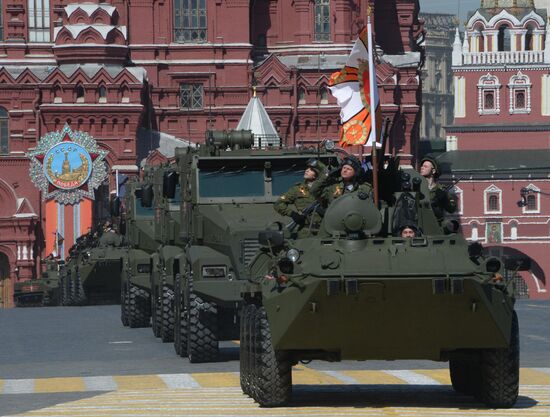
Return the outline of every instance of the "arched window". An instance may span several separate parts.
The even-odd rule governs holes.
[[[523,208],[523,213],[540,213],[540,189],[533,184],[530,184],[525,188],[531,191],[526,197],[526,204]]]
[[[107,102],[107,91],[105,87],[106,86],[101,85],[99,88],[98,95],[99,93],[99,103],[103,103]]]
[[[182,43],[199,43],[207,41],[207,15],[206,0],[174,0],[173,6],[174,8],[174,41]]]
[[[320,104],[328,104],[328,93],[327,88],[326,86],[322,86],[320,92]]]
[[[304,88],[299,88],[298,93],[298,103],[301,104],[306,104],[306,92]]]
[[[499,209],[499,199],[498,195],[496,195],[492,194],[494,195],[489,195],[488,200],[488,211],[498,211]]]
[[[530,78],[522,73],[520,70],[517,74],[511,77],[508,85],[510,93],[510,106],[509,110],[510,114],[527,114],[531,112],[531,87]]]
[[[510,225],[510,239],[513,240],[517,240],[518,238],[518,225],[517,221],[512,221]]]
[[[471,234],[471,240],[473,241],[477,241],[479,237],[478,231],[478,227],[477,223],[473,223],[472,225]]]
[[[0,154],[9,154],[9,137],[8,120],[9,118],[7,110],[1,107],[0,108]]]
[[[510,51],[511,49],[511,36],[510,29],[508,25],[505,24],[501,26],[500,27],[498,31],[498,50],[501,51]]]
[[[527,28],[527,31],[525,35],[525,39],[524,50],[529,51],[534,50],[534,43],[533,28],[530,24]]]
[[[526,199],[527,204],[526,206],[528,211],[536,211],[537,209],[537,199],[535,195],[528,195]]]
[[[488,74],[481,77],[478,84],[478,112],[480,115],[495,114],[500,114],[500,85],[498,77]]]
[[[315,41],[330,41],[330,0],[315,0],[315,23],[314,27],[315,33]]]
[[[76,88],[76,102],[79,103],[84,102],[85,100],[85,93],[84,88],[80,85],[79,84]]]
[[[494,185],[489,186],[484,192],[485,214],[500,214],[502,211],[502,190]]]

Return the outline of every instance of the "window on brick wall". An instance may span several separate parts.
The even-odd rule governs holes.
[[[8,113],[6,109],[0,107],[0,154],[9,154],[9,139],[8,118]]]
[[[491,110],[495,109],[495,92],[493,91],[485,91],[484,96],[484,109],[487,110]]]
[[[3,41],[3,7],[2,0],[0,0],[0,41]]]
[[[484,192],[485,213],[488,214],[502,213],[502,191],[497,187],[493,185],[487,188]]]
[[[509,110],[510,114],[527,114],[531,112],[531,85],[529,77],[523,74],[519,70],[518,74],[511,77],[508,85],[510,92],[510,106]]]
[[[488,197],[488,206],[487,210],[492,212],[493,211],[499,211],[500,206],[499,205],[499,196],[495,194],[490,194]]]
[[[501,86],[497,77],[493,75],[488,74],[481,77],[478,83],[478,112],[480,115],[493,114],[500,114],[500,95],[499,91]]]
[[[29,42],[50,42],[50,0],[28,0],[29,32]]]
[[[198,43],[207,41],[207,23],[206,0],[174,0],[174,41],[184,43]]]
[[[315,0],[315,41],[330,41],[330,0]]]
[[[185,109],[203,109],[203,102],[204,90],[202,84],[180,84],[180,108]]]

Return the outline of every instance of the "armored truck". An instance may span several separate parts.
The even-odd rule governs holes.
[[[162,334],[173,334],[176,352],[194,362],[216,361],[219,340],[239,339],[239,314],[243,295],[251,287],[245,270],[259,248],[258,233],[274,220],[284,221],[272,208],[276,198],[302,179],[307,160],[312,157],[333,158],[320,149],[285,150],[281,149],[251,149],[253,138],[251,132],[233,131],[229,132],[208,132],[205,144],[196,149],[182,149],[177,151],[177,170],[163,172],[162,195],[167,203],[160,212],[161,218],[159,222],[163,244],[153,257],[152,270],[153,310],[162,315],[160,322]],[[174,219],[170,205],[177,202],[179,219]]]
[[[413,171],[403,171],[392,159],[380,176],[380,202],[376,206],[370,196],[362,193],[346,194],[332,202],[326,211],[318,236],[295,240],[287,238],[281,225],[276,224],[260,234],[261,249],[249,265],[249,286],[240,294],[245,300],[241,317],[241,385],[244,392],[265,407],[282,406],[290,400],[292,389],[292,367],[300,361],[384,360],[417,359],[449,362],[451,380],[455,391],[471,394],[490,407],[511,407],[518,397],[519,349],[518,319],[515,312],[513,282],[504,280],[504,267],[519,269],[522,262],[508,264],[499,258],[484,256],[479,244],[469,244],[457,231],[456,224],[449,222],[439,225],[430,206],[426,181]],[[401,226],[414,222],[416,237],[401,238]]]

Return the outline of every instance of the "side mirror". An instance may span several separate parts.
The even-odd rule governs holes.
[[[471,243],[468,247],[468,251],[470,258],[477,258],[481,256],[483,252],[483,248],[481,244],[477,242],[473,242],[475,243]]]
[[[450,234],[457,233],[460,227],[460,225],[458,221],[453,219],[454,220],[445,220],[443,223],[443,227],[445,234]]]
[[[150,183],[141,187],[141,206],[147,208],[148,208],[152,207],[154,195],[153,187]]]
[[[121,201],[119,197],[118,196],[111,200],[111,208],[110,206],[111,215],[115,217],[119,217],[120,215]]]
[[[277,247],[281,247],[284,242],[284,237],[282,231],[270,230],[266,230],[259,233],[258,239],[260,244],[264,246]]]
[[[528,257],[509,257],[505,259],[505,269],[509,270],[522,271],[526,271],[531,269],[531,259]]]
[[[175,197],[176,188],[178,181],[179,175],[175,171],[171,170],[165,172],[163,176],[163,196],[166,198],[171,199]]]

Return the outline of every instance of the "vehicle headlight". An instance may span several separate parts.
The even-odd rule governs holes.
[[[223,278],[226,276],[227,272],[227,267],[224,265],[219,265],[215,266],[203,266],[202,269],[202,277],[205,278]]]
[[[292,261],[293,263],[297,262],[300,257],[300,254],[298,250],[296,249],[291,249],[287,251],[286,257]]]

